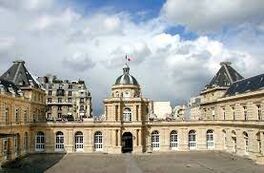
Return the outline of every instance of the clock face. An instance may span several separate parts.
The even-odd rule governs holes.
[[[125,91],[124,93],[124,97],[130,97],[130,95],[131,95],[129,91]]]

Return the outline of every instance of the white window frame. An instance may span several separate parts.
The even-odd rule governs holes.
[[[94,138],[94,150],[97,151],[103,151],[103,137],[102,132],[98,131],[96,133],[95,131]]]
[[[45,134],[41,131],[37,132],[37,133],[35,137],[35,151],[41,152],[45,150]]]
[[[215,139],[214,132],[213,130],[212,130],[208,130],[206,134],[206,139],[207,149],[214,149],[215,148],[214,137]]]
[[[159,138],[160,136],[158,131],[153,131],[151,134],[151,146],[153,151],[158,151],[160,148],[160,139]]]
[[[82,152],[84,148],[84,137],[82,132],[81,131],[77,131],[79,132],[76,132],[74,138],[75,144],[75,148],[76,152]]]
[[[126,122],[131,122],[132,120],[132,112],[130,108],[124,108],[123,115],[123,121]]]
[[[60,151],[64,151],[64,136],[63,132],[59,131],[57,133],[56,131],[55,144],[55,151],[62,152]]]
[[[178,150],[178,135],[177,131],[173,130],[172,132],[171,130],[170,137],[170,146],[171,150]]]
[[[190,130],[188,134],[188,142],[189,150],[196,150],[197,143],[196,142],[196,137],[197,139],[196,135],[197,137],[196,132],[195,130]]]

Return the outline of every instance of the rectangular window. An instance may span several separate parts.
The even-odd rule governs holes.
[[[72,85],[70,83],[68,86],[68,89],[72,89]]]
[[[48,98],[48,103],[52,103],[52,98]]]
[[[58,113],[58,118],[61,119],[62,118],[62,114],[60,113]]]
[[[3,138],[3,159],[6,160],[7,160],[8,150],[8,139],[7,138]]]
[[[4,120],[7,125],[8,123],[9,110],[10,109],[6,108],[4,114]]]
[[[139,130],[137,128],[137,135],[136,133],[137,141],[137,146],[139,146]]]
[[[51,119],[51,113],[47,113],[47,119]]]
[[[15,120],[18,125],[19,122],[19,109],[16,109],[15,112]]]
[[[136,105],[136,121],[140,120],[139,119],[139,105]]]
[[[236,108],[232,107],[232,112],[233,120],[235,120],[235,115],[236,117],[235,113],[235,109]]]
[[[227,119],[226,118],[226,115],[225,108],[222,109],[223,113],[223,120]]]
[[[58,103],[62,103],[62,98],[58,98]]]
[[[212,109],[212,119],[215,120],[215,109],[214,108],[210,108]]]
[[[28,119],[27,110],[25,110],[24,113],[24,123],[27,123]]]
[[[105,106],[105,117],[106,121],[108,117],[108,108],[109,107]]]
[[[58,106],[58,111],[61,111],[62,110],[62,106]]]
[[[261,113],[261,105],[257,105],[257,110],[258,120],[262,120]]]
[[[116,146],[118,146],[118,130],[116,130],[116,136],[115,134],[116,138]]]
[[[72,103],[72,98],[68,98],[68,103]]]
[[[115,108],[115,120],[118,121],[118,105],[116,105]]]
[[[72,96],[72,91],[68,91],[68,96]]]
[[[244,112],[244,120],[248,120],[247,109],[247,107],[245,106],[243,106]]]
[[[52,90],[49,90],[48,93],[49,96],[52,96]]]

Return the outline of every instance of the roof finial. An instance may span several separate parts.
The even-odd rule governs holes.
[[[220,64],[221,66],[226,65],[230,66],[232,63],[229,61],[222,61],[224,62],[220,62]]]
[[[126,61],[126,62],[123,68],[124,75],[125,74],[129,74],[129,70],[128,61],[130,61],[130,60],[127,55],[127,53],[125,57]]]

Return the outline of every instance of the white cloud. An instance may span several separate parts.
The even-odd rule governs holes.
[[[18,0],[0,0],[0,7],[3,7],[16,10],[37,10],[46,9],[52,6],[54,0],[22,0],[24,1]]]
[[[102,99],[109,95],[111,87],[115,80],[122,72],[121,68],[123,67],[125,53],[132,57],[131,68],[131,73],[137,78],[143,89],[143,95],[156,100],[170,100],[174,103],[181,100],[187,100],[191,95],[198,94],[199,90],[208,82],[214,73],[218,70],[220,61],[229,60],[233,61],[234,66],[242,71],[246,69],[251,69],[245,73],[249,74],[259,62],[243,49],[233,50],[228,48],[221,42],[210,38],[206,36],[200,37],[194,40],[183,40],[180,35],[174,35],[166,33],[167,24],[163,23],[159,18],[141,22],[134,22],[131,18],[130,14],[124,13],[96,12],[91,15],[84,15],[70,7],[62,8],[58,8],[58,3],[51,6],[42,5],[46,8],[43,11],[35,10],[28,11],[22,10],[17,11],[3,6],[0,17],[0,26],[5,27],[0,29],[0,37],[4,41],[0,45],[0,55],[8,56],[9,63],[6,58],[3,62],[1,59],[1,68],[11,64],[11,60],[17,57],[22,57],[27,61],[27,66],[34,74],[41,75],[48,73],[54,73],[62,78],[74,79],[78,78],[85,79],[92,92],[95,110],[101,110]],[[259,70],[263,70],[263,64]]]
[[[188,0],[190,1],[182,0],[167,0],[162,9],[161,14],[171,22],[175,24],[180,24],[188,28],[193,31],[205,33],[208,32],[215,32],[224,28],[225,27],[233,27],[241,24],[248,23],[252,25],[257,25],[264,22],[264,0],[237,0],[233,1],[227,0],[216,0],[212,1],[208,0]]]

